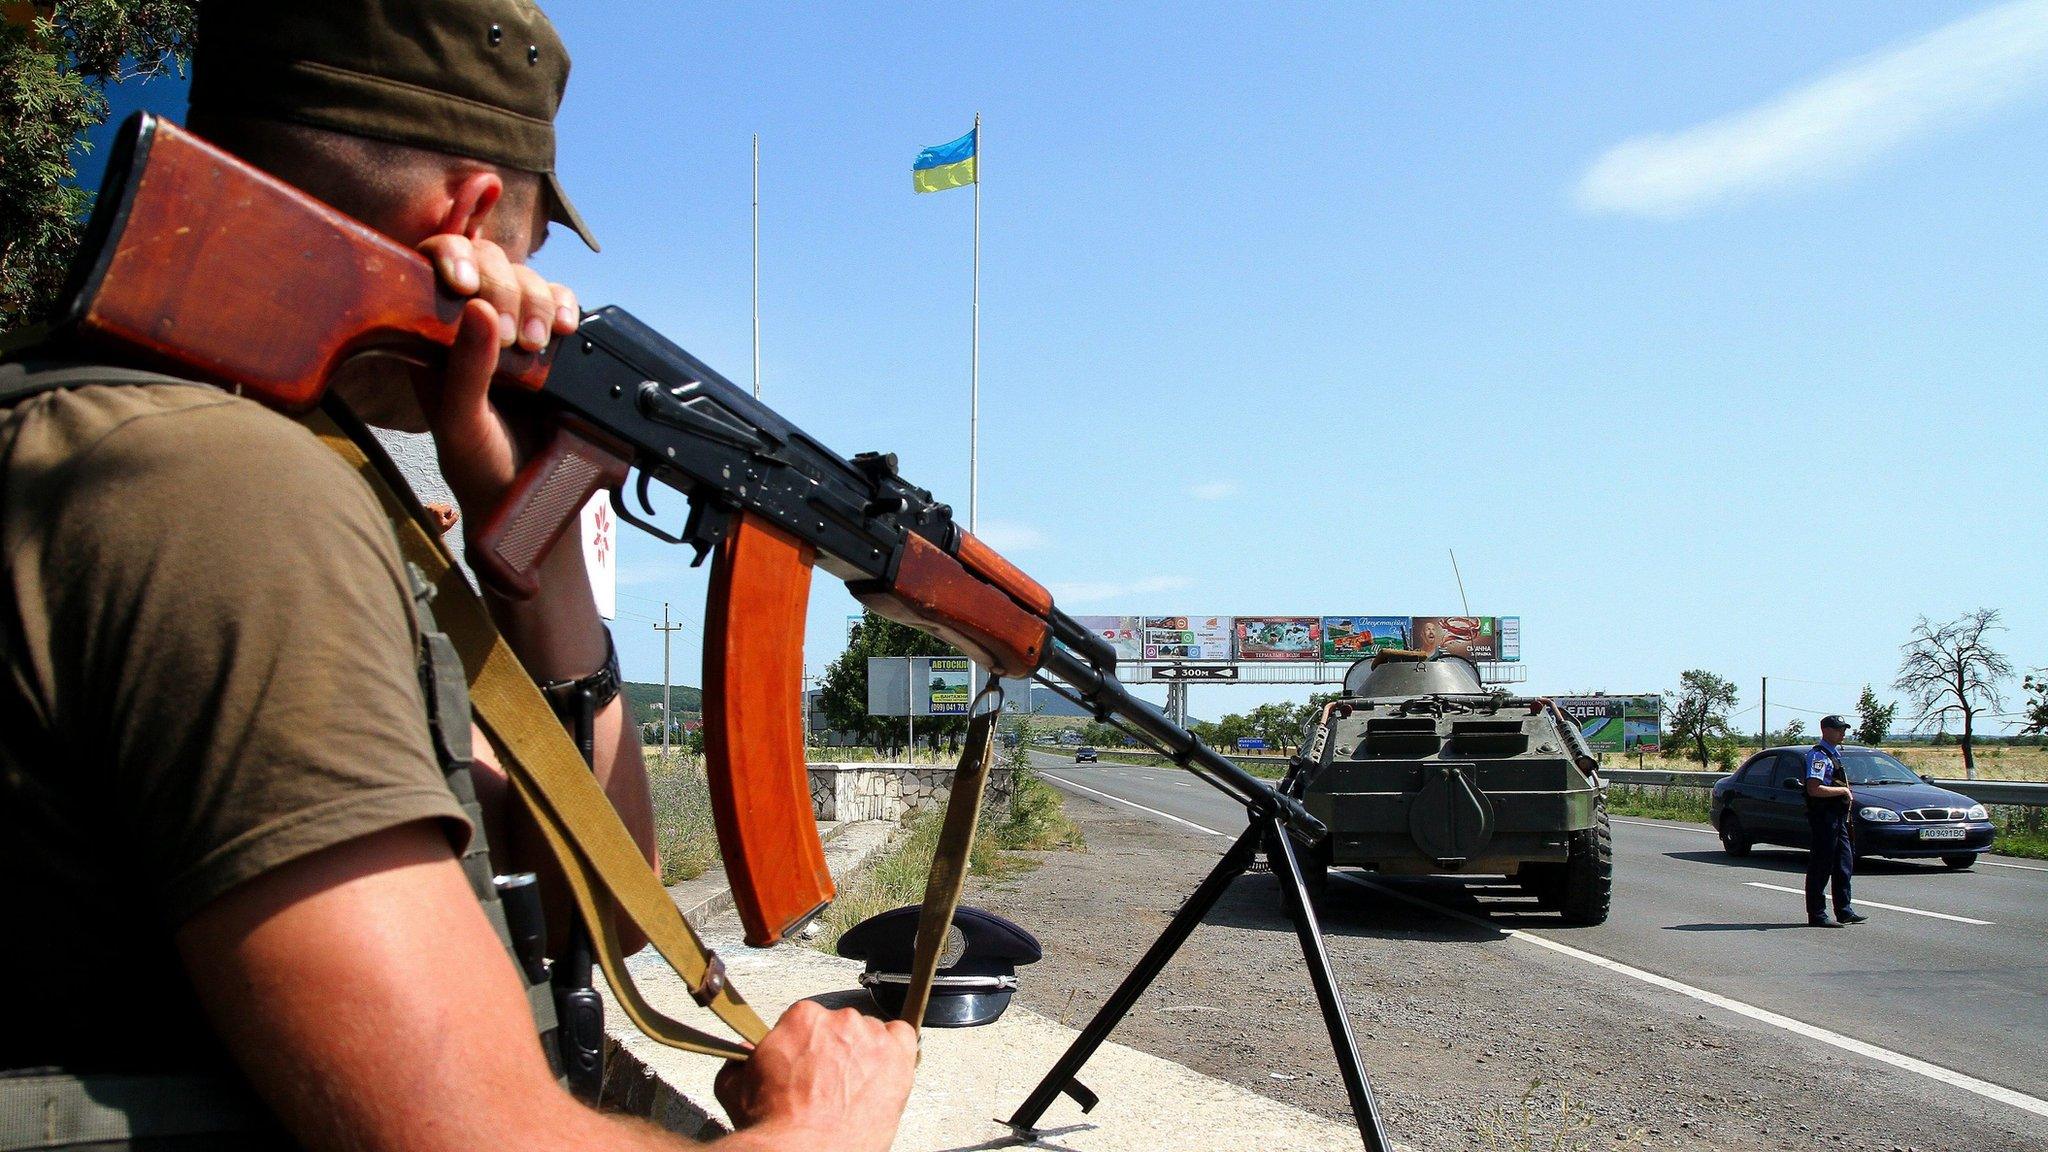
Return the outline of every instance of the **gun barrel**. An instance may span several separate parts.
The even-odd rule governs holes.
[[[1038,676],[1042,681],[1054,676],[1072,689],[1083,703],[1101,716],[1118,718],[1131,726],[1176,764],[1210,775],[1230,796],[1250,808],[1274,811],[1293,829],[1312,841],[1327,835],[1326,826],[1291,797],[1287,796],[1205,745],[1189,731],[1173,723],[1157,707],[1137,697],[1113,675],[1101,671],[1059,645],[1050,646]]]

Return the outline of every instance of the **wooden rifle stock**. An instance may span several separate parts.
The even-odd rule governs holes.
[[[57,323],[88,345],[121,350],[187,375],[236,388],[273,407],[301,412],[318,401],[334,371],[357,354],[383,353],[431,365],[452,345],[463,301],[441,291],[426,258],[167,122],[140,113],[122,135],[67,294],[68,312]],[[502,356],[498,383],[537,391],[548,375],[549,353]]]

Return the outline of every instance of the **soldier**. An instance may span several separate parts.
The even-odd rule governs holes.
[[[445,779],[423,699],[413,589],[373,493],[301,426],[226,391],[105,365],[38,361],[0,365],[0,863],[9,880],[0,907],[17,946],[0,950],[0,982],[18,991],[0,1034],[0,1147],[659,1148],[674,1139],[584,1108],[560,1088],[542,1055],[522,981],[457,860],[473,828]],[[526,0],[343,0],[311,5],[214,0],[202,4],[191,127],[430,258],[447,290],[469,297],[444,373],[380,362],[335,385],[366,419],[433,432],[442,468],[471,525],[496,504],[517,469],[521,436],[486,399],[501,348],[535,348],[577,326],[575,297],[523,266],[553,220],[590,239],[553,172],[553,121],[569,61],[546,18]],[[787,1013],[749,1061],[720,1075],[720,1094],[743,1130],[724,1144],[738,1148],[887,1148],[909,1089],[916,1043],[910,1029],[804,1003]],[[540,597],[490,608],[526,667],[547,683],[586,686],[597,699],[595,772],[652,862],[652,813],[636,737],[617,697],[616,664],[573,544],[544,563]],[[479,739],[477,789],[499,871],[520,869],[521,827],[507,819],[504,782]]]
[[[1839,747],[1850,729],[1842,717],[1830,714],[1820,721],[1822,739],[1808,751],[1804,786],[1811,841],[1805,887],[1808,922],[1811,926],[1829,927],[1862,922],[1868,918],[1855,911],[1850,897],[1854,862],[1852,817],[1853,793],[1848,784]],[[1826,891],[1831,881],[1836,919],[1827,916]]]

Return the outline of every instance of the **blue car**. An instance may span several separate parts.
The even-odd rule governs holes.
[[[1951,870],[1968,869],[1992,846],[1995,830],[1984,805],[1931,783],[1882,750],[1844,745],[1840,751],[1854,797],[1853,844],[1857,857],[1938,858]],[[1799,848],[1810,848],[1804,791],[1806,747],[1770,748],[1751,757],[1735,773],[1714,784],[1709,815],[1728,854],[1745,856],[1754,844],[1763,843]]]

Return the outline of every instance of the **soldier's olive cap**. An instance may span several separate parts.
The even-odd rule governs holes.
[[[282,120],[481,160],[543,176],[549,218],[573,229],[595,251],[599,245],[567,197],[555,172],[554,116],[564,93],[570,66],[569,56],[547,17],[530,0],[317,0],[311,3],[280,3],[276,0],[202,0],[190,102],[212,114]]]
[[[1822,718],[1819,723],[1821,727],[1847,730],[1850,726],[1844,718],[1835,714],[1830,714]]]

